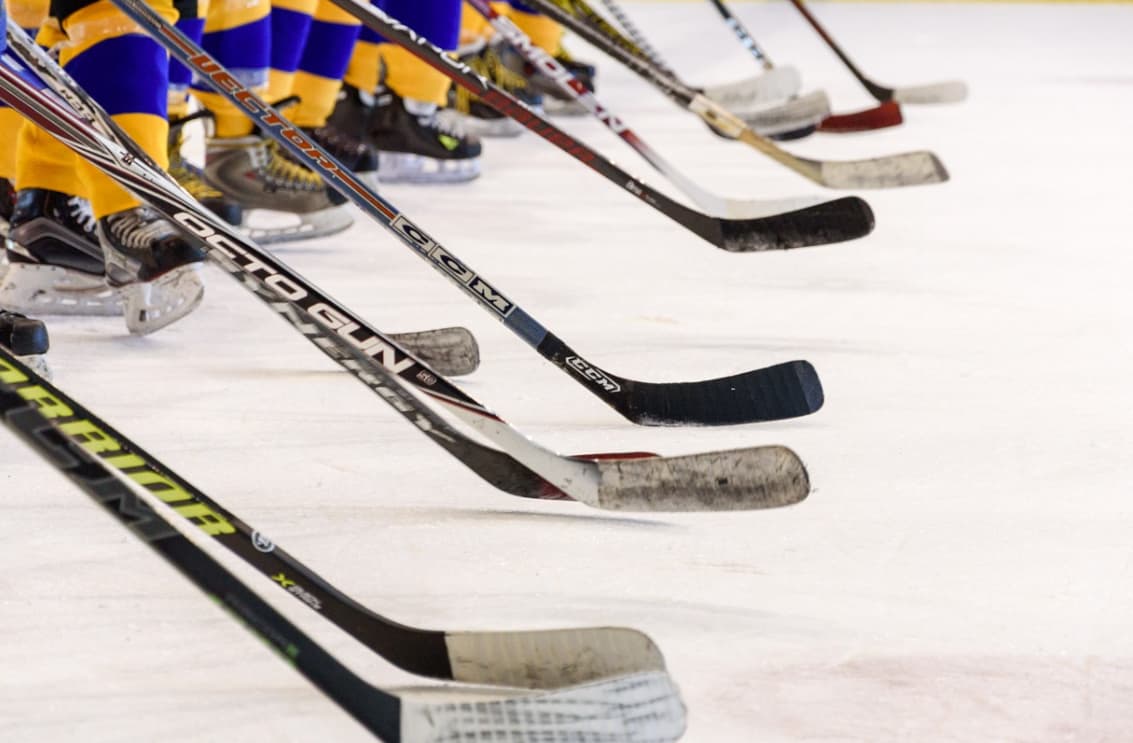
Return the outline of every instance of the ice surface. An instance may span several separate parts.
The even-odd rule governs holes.
[[[827,407],[807,420],[725,429],[640,429],[627,424],[527,348],[364,217],[343,237],[279,251],[298,269],[387,331],[467,324],[482,342],[483,369],[462,385],[528,433],[561,451],[652,450],[670,454],[778,442],[798,450],[818,489],[804,504],[784,511],[624,518],[565,503],[524,502],[491,491],[214,269],[204,305],[193,317],[149,339],[126,338],[120,320],[52,321],[57,383],[367,606],[407,623],[456,630],[624,624],[646,630],[659,644],[690,708],[687,741],[858,741],[1123,740],[1133,731],[1133,524],[1131,416],[1129,122],[1133,120],[1133,6],[832,4],[815,10],[865,72],[890,87],[963,78],[972,96],[959,106],[907,107],[905,126],[869,135],[815,137],[789,146],[803,156],[852,159],[921,148],[937,151],[954,177],[946,185],[867,194],[879,221],[867,240],[782,254],[731,255],[707,246],[533,137],[488,142],[484,178],[468,187],[385,189],[394,202],[581,352],[617,373],[652,380],[698,379],[802,357],[813,361],[826,382]],[[362,729],[5,433],[0,436],[0,741],[364,741]],[[600,98],[678,167],[709,189],[738,197],[773,198],[816,193],[809,183],[737,144],[727,142],[580,43],[575,53],[601,62]],[[697,83],[722,83],[750,76],[757,68],[707,4],[626,5],[671,64]],[[736,8],[774,60],[800,68],[806,87],[826,87],[838,113],[872,103],[786,3]],[[375,684],[415,684],[257,576],[240,573]],[[559,121],[656,185],[660,179],[595,121]]]

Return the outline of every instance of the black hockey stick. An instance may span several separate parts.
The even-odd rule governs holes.
[[[942,103],[959,102],[967,96],[967,86],[961,81],[951,81],[896,89],[880,85],[865,76],[805,6],[801,0],[790,0],[793,5],[855,77],[877,101],[884,103],[891,101],[912,104]]]
[[[386,692],[363,681],[178,530],[136,490],[115,475],[107,461],[137,462],[136,456],[116,448],[117,442],[94,422],[67,408],[54,389],[0,346],[0,421],[208,596],[215,599],[294,668],[380,740],[390,743],[443,743],[460,738],[475,740],[536,740],[558,743],[598,740],[597,731],[620,731],[606,740],[632,743],[652,734],[649,740],[675,741],[684,730],[684,712],[675,687],[666,673],[653,671],[614,678],[552,692],[446,704],[432,704]],[[196,504],[186,504],[178,490],[137,475],[134,479],[155,498],[165,502],[206,531],[222,532],[232,528],[220,514]]]
[[[622,63],[662,91],[679,105],[695,113],[720,134],[739,140],[811,181],[830,188],[884,188],[937,183],[948,179],[947,171],[935,155],[929,152],[913,152],[855,161],[836,161],[814,160],[795,156],[753,131],[746,123],[711,99],[664,73],[638,53],[637,47],[624,37],[583,0],[530,0],[529,4],[568,28],[605,53]],[[333,0],[338,4],[355,0]]]
[[[629,510],[731,510],[782,506],[801,501],[809,493],[809,480],[800,459],[788,449],[774,446],[672,457],[626,459],[632,455],[562,456],[541,447],[337,303],[278,260],[234,232],[228,224],[205,209],[154,164],[139,147],[125,148],[23,77],[20,67],[5,54],[0,65],[0,99],[163,213],[215,261],[343,368],[347,369],[428,436],[492,484],[527,497],[572,497],[594,507]],[[504,452],[471,441],[401,386],[400,377],[503,448]],[[81,89],[68,95],[83,100]],[[92,101],[87,109],[100,111]]]
[[[869,131],[898,125],[903,122],[903,117],[899,106],[894,102],[884,102],[873,108],[845,114],[833,114],[825,118],[818,127],[820,131],[842,133]],[[741,43],[766,70],[774,69],[774,65],[741,21],[736,17],[722,0],[710,0],[724,21],[737,37]]]
[[[542,355],[629,420],[647,425],[724,425],[787,418],[814,413],[822,404],[821,386],[814,368],[806,361],[797,361],[717,379],[676,383],[649,383],[618,377],[587,361],[511,300],[363,182],[236,79],[210,56],[141,0],[113,0],[124,12],[150,33],[218,93],[225,95],[260,127],[362,209],[391,230],[405,244]],[[362,20],[377,17],[378,9],[349,0],[333,0],[344,7],[369,13]],[[715,219],[719,227],[729,228],[748,223]],[[381,34],[396,41],[411,33],[407,30],[399,36],[387,29]],[[445,56],[449,64],[460,64]]]
[[[603,106],[591,91],[554,57],[533,43],[514,23],[497,12],[487,0],[465,0],[489,21],[496,33],[525,58],[532,67],[550,80],[624,141],[656,169],[688,195],[700,206],[713,213],[729,217],[744,218],[756,217],[784,210],[787,201],[757,201],[726,198],[704,190],[677,170],[650,147],[622,120]],[[848,201],[860,210],[861,218],[856,227],[861,231],[858,235],[848,232],[827,234],[824,243],[863,235],[872,230],[873,216],[867,204],[856,197],[844,197],[823,205],[840,218],[841,227],[848,230],[852,225],[846,220]]]
[[[442,680],[516,687],[557,688],[635,672],[664,670],[664,661],[655,644],[643,633],[627,628],[596,628],[495,632],[450,632],[429,630],[399,624],[375,613],[343,593],[260,532],[246,523],[61,390],[41,378],[14,385],[16,392],[30,392],[34,382],[36,396],[50,396],[53,426],[71,435],[76,444],[98,440],[94,453],[102,464],[153,493],[182,517],[234,553],[304,605],[317,612],[389,662],[410,673]]]

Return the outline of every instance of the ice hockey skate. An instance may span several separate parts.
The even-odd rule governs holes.
[[[318,175],[288,158],[278,144],[256,133],[245,137],[209,139],[206,148],[206,160],[203,172],[205,182],[222,193],[226,204],[236,204],[241,207],[242,217],[241,225],[256,242],[267,243],[291,241],[335,234],[349,228],[353,221],[338,194],[332,194]]]
[[[112,214],[97,220],[97,233],[104,252],[107,283],[120,290],[127,328],[134,335],[146,335],[165,327],[189,314],[201,301],[205,289],[199,271],[205,256],[203,252],[185,241],[174,226],[151,207],[142,205]]]
[[[379,88],[369,111],[368,139],[378,151],[382,181],[389,183],[454,183],[472,180],[480,175],[481,145],[477,137],[468,133],[460,122],[438,116],[438,107],[434,104],[402,98],[390,89]],[[362,102],[360,95],[356,100]]]
[[[9,265],[0,282],[0,306],[19,312],[38,315],[68,315],[113,316],[122,314],[122,301],[118,291],[107,283],[102,249],[95,231],[95,220],[85,199],[45,189],[24,189],[17,193],[5,250]]]
[[[438,116],[443,120],[460,121],[467,132],[480,137],[514,137],[525,131],[522,125],[485,104],[481,99],[459,86],[453,86],[450,90],[448,107],[442,110]],[[543,112],[543,96],[532,87],[527,78],[511,69],[501,60],[498,45],[479,41],[457,52],[458,58],[475,72],[539,112]]]

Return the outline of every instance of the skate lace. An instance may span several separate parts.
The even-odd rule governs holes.
[[[468,135],[462,118],[454,116],[441,116],[441,109],[435,108],[428,112],[415,114],[418,122],[422,128],[429,129],[440,135],[446,135],[455,139],[463,139]]]
[[[508,92],[525,91],[528,87],[526,78],[506,67],[495,50],[490,46],[485,46],[480,52],[468,58],[463,61],[475,72],[481,76],[486,78]],[[455,99],[456,108],[463,113],[467,113],[472,102],[481,99],[460,86],[454,86],[456,94]]]
[[[130,249],[139,250],[149,248],[151,244],[169,235],[172,228],[159,214],[147,206],[141,206],[118,214],[107,216],[106,222],[111,234],[119,244]]]
[[[322,178],[304,166],[299,164],[288,158],[277,143],[269,140],[266,144],[267,156],[266,161],[259,169],[266,182],[274,187],[295,190],[316,191],[324,188]]]
[[[203,180],[199,171],[191,165],[181,154],[181,149],[183,142],[183,137],[179,132],[171,138],[168,152],[169,158],[169,165],[167,172],[195,199],[199,201],[205,199],[223,199],[223,194]]]
[[[86,199],[76,196],[72,196],[67,199],[67,207],[69,216],[81,229],[88,237],[94,237],[96,226],[96,220],[91,209],[90,203]]]

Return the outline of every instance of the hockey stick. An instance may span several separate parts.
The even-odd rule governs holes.
[[[794,453],[780,446],[662,458],[627,459],[635,455],[593,455],[565,458],[530,441],[493,413],[444,379],[270,255],[235,233],[228,224],[199,205],[136,146],[129,150],[80,119],[74,112],[24,78],[19,66],[5,54],[0,65],[0,99],[162,212],[221,266],[343,368],[348,370],[439,445],[495,487],[526,497],[572,497],[593,507],[629,510],[718,510],[773,507],[799,502],[810,492],[806,471]],[[471,441],[401,386],[401,378],[505,449],[506,453]]]
[[[135,457],[116,448],[116,442],[91,421],[78,416],[68,422],[59,421],[71,413],[54,389],[0,346],[0,421],[208,596],[217,601],[307,679],[379,739],[391,743],[447,743],[459,738],[475,740],[535,740],[559,743],[586,741],[677,741],[685,727],[684,711],[673,681],[663,672],[639,673],[544,693],[432,704],[381,690],[359,678],[182,533],[147,499],[154,497],[182,510],[183,515],[217,532],[229,527],[218,514],[181,503],[181,495],[143,477],[136,477],[153,494],[143,496],[115,474],[106,461],[138,462]]]
[[[675,202],[619,168],[606,158],[559,129],[505,92],[374,6],[355,0],[333,0],[337,5],[392,42],[403,47],[497,110],[513,119],[716,246],[732,252],[746,252],[789,248],[852,239],[868,232],[870,228],[858,202],[843,202],[836,208],[821,204],[781,214],[752,219],[733,220],[707,216]]]
[[[219,64],[141,0],[114,0],[129,16],[145,28],[210,86],[230,99],[264,131],[285,146],[301,162],[322,175],[326,181],[397,235],[399,239],[543,356],[632,422],[660,425],[687,424],[715,425],[794,417],[816,411],[822,402],[817,375],[807,362],[795,362],[711,380],[662,384],[624,379],[605,372],[583,358],[522,309],[356,177],[227,72]],[[333,0],[343,6],[379,13],[375,8],[348,0]],[[725,226],[751,223],[719,220]],[[397,41],[398,37],[384,30],[382,36]]]
[[[869,131],[898,125],[902,123],[903,119],[899,105],[891,101],[882,103],[871,109],[845,114],[833,114],[825,118],[818,127],[819,131],[837,133]],[[742,44],[765,69],[773,69],[772,63],[742,22],[736,17],[722,0],[710,0],[726,24],[734,33]]]
[[[459,376],[471,374],[479,367],[479,350],[475,337],[467,329],[460,327],[448,327],[420,331],[390,334],[390,337],[444,376]],[[33,39],[9,17],[6,33],[9,50],[16,55],[42,79],[48,81],[54,91],[70,101],[73,107],[80,111],[85,105],[81,96],[70,95],[69,91],[77,90],[77,85]],[[115,136],[120,134],[108,116],[104,122],[109,126],[105,131]],[[90,121],[97,118],[92,110],[86,112]]]
[[[829,102],[824,92],[818,91],[797,98],[801,82],[796,71],[790,70],[782,74],[769,65],[763,75],[750,80],[701,91],[741,117],[758,133],[780,139],[796,139],[813,133],[821,119],[829,114]],[[615,0],[602,0],[603,4],[632,41],[635,50],[626,49],[640,58],[649,62],[673,79],[679,78],[671,67],[662,61],[644,36]],[[597,23],[597,14],[588,6],[579,16],[584,21],[588,21],[599,31],[605,31],[607,25]]]
[[[948,103],[965,100],[967,93],[967,86],[961,81],[952,81],[901,88],[891,88],[880,85],[867,78],[856,66],[800,0],[790,0],[793,5],[849,70],[852,74],[868,91],[872,96],[880,102],[894,101],[900,103],[915,104]]]
[[[551,55],[536,45],[511,21],[498,13],[487,0],[465,0],[472,7],[489,21],[496,33],[524,57],[533,68],[550,80],[624,141],[650,164],[703,208],[713,213],[732,218],[750,218],[768,215],[790,208],[798,208],[800,200],[757,201],[726,198],[704,190],[678,171],[651,148],[619,118],[603,106],[592,92]],[[868,234],[873,224],[872,214],[867,204],[856,197],[846,197],[856,202],[862,213],[862,227]],[[840,203],[846,198],[825,204],[834,214],[845,213],[848,205]]]
[[[557,688],[630,673],[664,670],[664,661],[658,648],[646,635],[633,629],[613,627],[535,631],[481,632],[443,632],[402,625],[378,615],[325,581],[322,577],[183,478],[110,425],[43,378],[14,383],[13,390],[33,400],[51,399],[52,425],[77,444],[98,441],[92,451],[105,467],[136,483],[171,506],[174,511],[264,575],[284,591],[349,634],[389,662],[410,673],[442,680],[527,688]]]
[[[782,149],[768,139],[757,134],[743,121],[710,99],[677,80],[670,78],[648,62],[623,48],[633,45],[610,26],[608,34],[597,31],[571,13],[577,12],[596,23],[609,25],[582,0],[524,0],[529,4],[576,33],[588,42],[629,67],[643,78],[660,89],[681,106],[697,114],[710,126],[721,134],[741,141],[788,168],[820,185],[832,188],[886,188],[943,182],[948,179],[947,171],[935,155],[926,151],[906,153],[856,161],[835,161],[813,160],[796,156]],[[607,34],[621,38],[625,44],[611,42]],[[336,4],[351,2],[355,0],[333,0]]]

